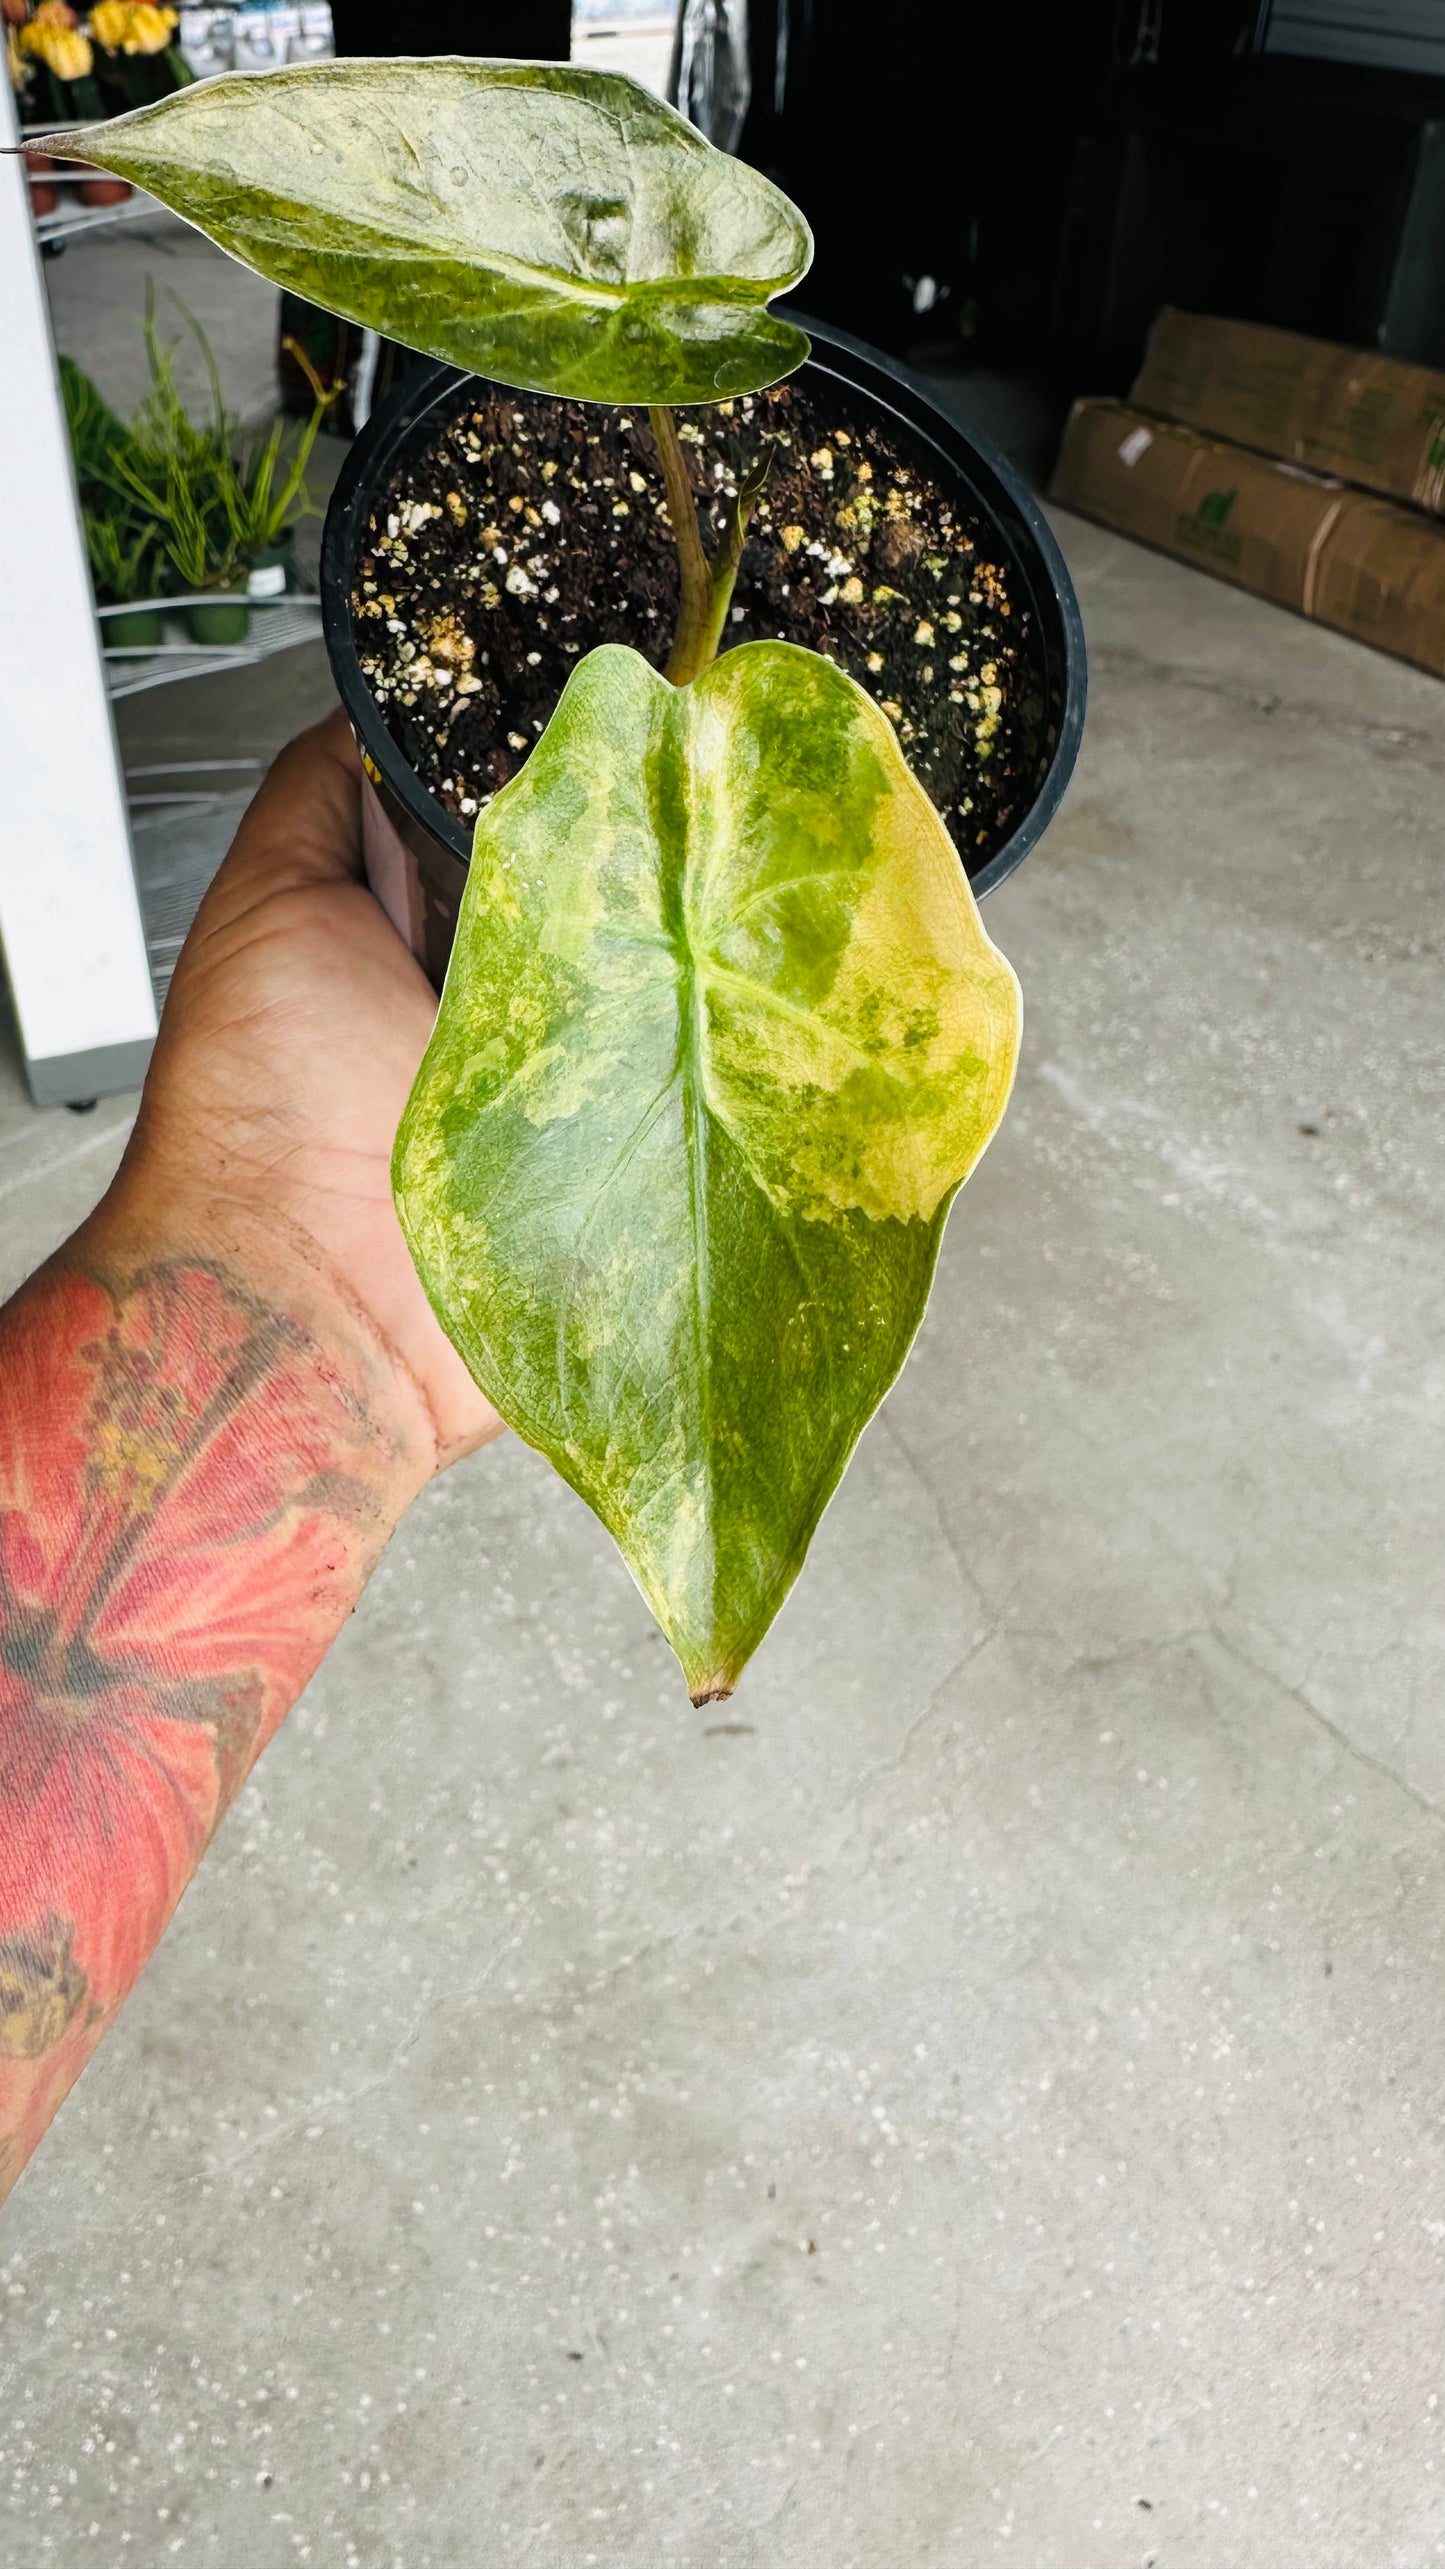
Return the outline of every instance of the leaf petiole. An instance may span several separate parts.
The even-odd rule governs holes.
[[[717,551],[709,556],[703,541],[695,496],[674,413],[667,405],[650,405],[648,415],[661,466],[680,567],[680,610],[664,675],[676,686],[686,685],[714,660],[732,599],[751,516],[767,482],[773,455],[769,447],[743,477],[729,525]]]

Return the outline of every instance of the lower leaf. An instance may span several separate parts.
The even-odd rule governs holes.
[[[833,663],[784,643],[758,641],[727,654],[679,690],[628,649],[604,645],[580,663],[528,764],[482,816],[438,1021],[398,1135],[393,1172],[400,1219],[437,1315],[498,1411],[551,1460],[609,1527],[699,1700],[726,1695],[779,1608],[863,1426],[899,1370],[924,1309],[948,1206],[1003,1114],[1017,1055],[1020,994],[1011,968],[985,935],[959,859],[880,711]]]

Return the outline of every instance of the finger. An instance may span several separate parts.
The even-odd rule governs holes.
[[[361,765],[346,716],[339,710],[301,734],[279,754],[244,817],[209,896],[208,909],[228,914],[280,890],[364,880],[360,807]]]

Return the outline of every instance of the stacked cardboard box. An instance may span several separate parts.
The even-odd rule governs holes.
[[[1270,599],[1445,676],[1445,438],[1445,375],[1270,329],[1167,310],[1160,316],[1128,404],[1085,398],[1071,413],[1051,491],[1054,500]]]

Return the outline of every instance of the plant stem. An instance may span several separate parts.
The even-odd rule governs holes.
[[[674,413],[667,405],[649,405],[649,420],[659,457],[680,569],[679,611],[665,676],[676,685],[686,684],[713,656],[706,643],[713,602],[712,570],[703,542],[691,483]]]
[[[744,477],[730,525],[716,553],[710,556],[704,546],[694,493],[674,413],[665,405],[651,405],[649,419],[661,463],[668,508],[679,558],[680,594],[678,617],[665,675],[675,686],[689,684],[715,657],[728,612],[745,544],[749,519],[766,481],[771,452]]]

